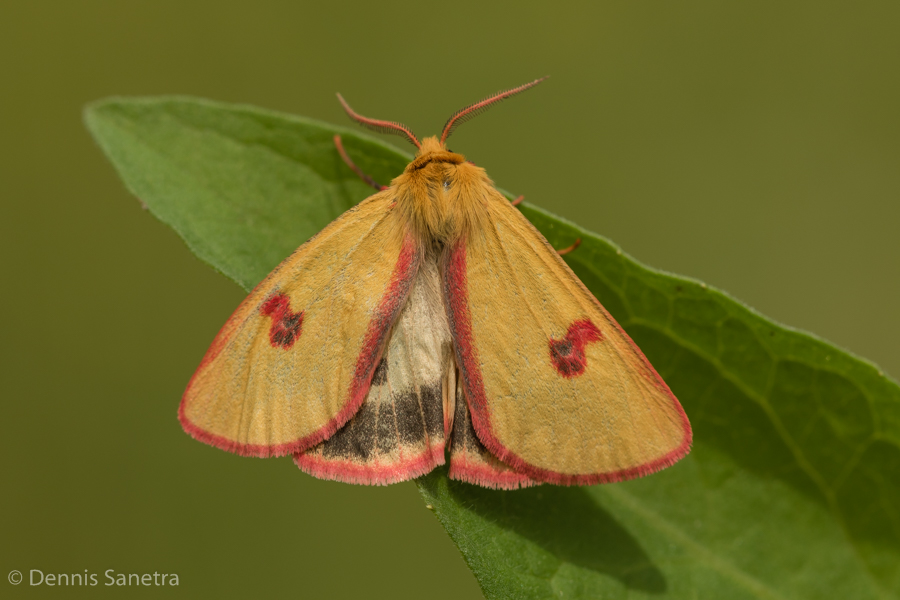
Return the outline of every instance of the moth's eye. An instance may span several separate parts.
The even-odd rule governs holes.
[[[449,191],[450,187],[450,181],[448,180],[444,180],[443,185],[443,187],[445,191]]]

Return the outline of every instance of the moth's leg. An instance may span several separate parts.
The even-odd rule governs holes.
[[[515,199],[511,201],[511,206],[516,206],[520,204],[524,199],[524,195],[520,195]]]
[[[335,135],[333,139],[335,145],[340,155],[346,164],[366,183],[379,191],[387,189],[387,186],[381,185],[376,182],[359,168],[350,158],[343,147],[340,135]]]
[[[578,248],[582,242],[581,238],[577,238],[575,242],[570,246],[566,248],[557,250],[557,253],[562,256],[571,252]]]

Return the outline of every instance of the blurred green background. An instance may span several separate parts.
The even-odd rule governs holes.
[[[257,105],[347,125],[333,92],[340,91],[363,115],[403,121],[421,136],[436,133],[451,112],[488,94],[550,73],[549,82],[464,126],[454,135],[453,148],[486,168],[499,185],[615,241],[640,261],[720,287],[779,322],[811,331],[900,375],[900,235],[900,4],[893,2],[544,2],[370,3],[109,1],[37,2],[6,0],[0,6],[0,206],[2,467],[0,572],[100,573],[100,587],[58,589],[0,582],[0,597],[87,597],[104,588],[103,571],[178,573],[179,588],[119,589],[109,595],[174,594],[189,597],[257,597],[478,598],[481,594],[456,549],[408,483],[380,489],[317,481],[299,472],[289,459],[243,459],[200,444],[183,434],[175,416],[181,392],[215,333],[244,295],[239,288],[193,257],[173,232],[151,218],[125,190],[81,123],[83,104],[108,95],[188,94]]]

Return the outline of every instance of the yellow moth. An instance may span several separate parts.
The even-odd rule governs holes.
[[[371,129],[404,136],[419,149],[415,158],[387,187],[373,184],[379,191],[335,220],[286,259],[247,297],[218,334],[184,393],[179,414],[184,429],[199,440],[241,455],[265,457],[292,454],[300,469],[317,477],[361,484],[386,484],[417,477],[448,461],[450,478],[494,488],[516,488],[542,483],[587,485],[639,477],[673,464],[689,452],[692,436],[689,421],[676,398],[631,339],[583,285],[547,241],[495,187],[483,170],[445,146],[453,128],[487,107],[537,84],[538,80],[468,106],[450,117],[440,136],[421,140],[402,124],[361,117],[340,98],[350,117]],[[336,138],[337,148],[351,167],[357,170]]]

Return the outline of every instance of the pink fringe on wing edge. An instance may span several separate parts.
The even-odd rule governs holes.
[[[456,455],[452,457],[448,477],[451,479],[494,489],[512,490],[540,485],[542,483],[514,471],[499,471],[487,465],[478,463]]]
[[[317,478],[361,485],[386,485],[412,479],[428,473],[445,462],[443,444],[431,448],[417,457],[397,463],[364,465],[347,461],[330,460],[321,458],[317,455],[300,453],[294,455],[294,462],[302,471]]]

